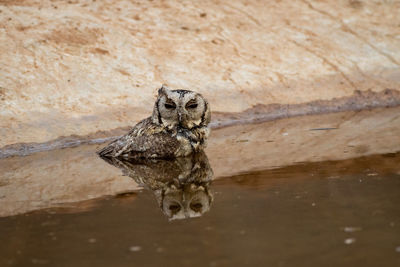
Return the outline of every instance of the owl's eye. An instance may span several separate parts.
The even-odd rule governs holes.
[[[176,108],[176,105],[173,103],[165,103],[164,105],[166,109],[170,109],[171,110]]]
[[[180,205],[176,204],[172,204],[169,206],[169,210],[175,213],[179,211],[181,209]]]
[[[190,207],[193,211],[197,212],[201,211],[201,210],[203,206],[201,203],[192,203],[191,202]]]
[[[197,108],[198,104],[196,103],[188,103],[186,106],[186,108],[192,109]]]

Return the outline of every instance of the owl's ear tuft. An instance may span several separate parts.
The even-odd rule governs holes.
[[[165,96],[169,90],[170,92],[170,90],[164,83],[161,88],[158,90],[158,94],[159,96],[164,94]]]
[[[202,116],[201,124],[202,126],[206,126],[210,123],[211,119],[211,112],[208,101],[205,98],[204,100],[205,104],[205,108],[204,112]]]

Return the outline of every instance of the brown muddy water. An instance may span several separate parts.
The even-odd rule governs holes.
[[[135,182],[144,184],[145,189],[81,202],[70,206],[39,210],[23,214],[0,218],[0,266],[246,266],[400,266],[400,152],[343,160],[296,164],[291,166],[253,172],[212,180],[212,167],[205,156],[185,161],[131,164],[126,162],[100,162],[117,170],[121,179],[131,179],[136,177]],[[164,182],[158,183],[147,182],[146,177],[155,177],[163,173],[167,174]],[[180,178],[173,183],[167,184],[176,174]]]
[[[132,162],[100,159],[94,152],[104,145],[87,145],[36,153],[23,157],[11,157],[0,159],[0,266],[291,266],[400,266],[400,107],[288,118],[255,124],[237,125],[213,130],[206,153],[172,161],[152,161]]]

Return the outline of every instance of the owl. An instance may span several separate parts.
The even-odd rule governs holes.
[[[136,183],[153,192],[160,208],[164,214],[170,220],[182,219],[198,217],[209,211],[213,198],[211,191],[209,188],[213,176],[213,172],[209,164],[207,157],[203,151],[198,153],[193,153],[189,156],[172,159],[127,159],[115,157],[103,157],[107,162],[122,170],[123,175],[128,176],[134,179]]]
[[[125,135],[112,142],[97,153],[101,156],[106,157],[145,158],[170,158],[183,157],[195,152],[201,151],[205,148],[210,129],[208,125],[211,119],[211,114],[208,102],[201,94],[187,90],[171,90],[164,85],[158,91],[158,96],[154,106],[152,116],[141,121],[137,124]]]

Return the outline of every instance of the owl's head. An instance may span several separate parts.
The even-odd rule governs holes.
[[[208,102],[201,94],[187,90],[171,90],[164,85],[158,90],[158,96],[154,108],[152,117],[153,123],[163,125],[168,128],[171,129],[178,126],[186,129],[192,129],[198,127],[203,127],[208,125],[211,118],[211,114]]]
[[[173,220],[200,217],[205,213],[210,210],[210,207],[213,200],[213,196],[209,188],[209,184],[203,184],[189,183],[180,188],[168,188],[164,193],[161,201],[160,206],[163,212],[169,219],[169,220]]]

